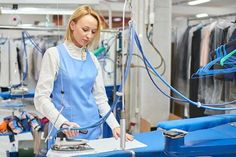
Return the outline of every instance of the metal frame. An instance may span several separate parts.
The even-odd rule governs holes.
[[[219,18],[231,16],[236,16],[236,13],[229,13],[231,14],[226,14],[214,16],[210,16],[201,18],[188,18],[187,20],[188,22],[193,21],[205,20],[213,18]]]
[[[34,30],[38,31],[36,30],[41,31],[64,31],[67,29],[64,27],[47,27],[31,26],[21,26],[5,25],[0,25],[0,29],[17,30]],[[102,32],[106,32],[117,33],[121,30],[115,29],[104,29],[102,30],[100,31]]]

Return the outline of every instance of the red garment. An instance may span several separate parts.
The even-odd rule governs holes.
[[[45,124],[49,122],[49,120],[45,117],[44,116],[41,120],[41,124]]]

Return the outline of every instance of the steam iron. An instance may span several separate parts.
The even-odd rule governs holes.
[[[55,142],[56,143],[52,146],[52,150],[57,151],[86,151],[95,150],[88,145],[88,140],[84,139],[71,139],[67,138],[67,137],[63,132],[59,132],[57,135]],[[87,132],[87,130],[81,130],[80,133],[86,134]]]

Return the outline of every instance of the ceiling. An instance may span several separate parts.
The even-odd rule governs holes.
[[[194,15],[201,13],[206,13],[210,15],[208,16],[215,16],[229,14],[236,13],[236,0],[212,0],[209,2],[201,4],[194,6],[190,6],[186,3],[191,0],[172,0],[172,12],[173,17],[178,17],[183,16],[188,18],[192,18],[196,16]]]
[[[12,4],[18,4],[18,7],[27,7],[56,8],[60,8],[73,10],[77,7],[82,4],[89,4],[93,6],[97,10],[101,12],[103,16],[108,16],[109,10],[111,10],[113,16],[122,16],[122,14],[123,4],[125,0],[46,0],[48,1],[42,0],[26,0],[22,1],[16,0],[0,0],[0,7],[5,7],[12,8]],[[199,5],[195,6],[191,6],[187,5],[188,0],[172,0],[172,16],[173,18],[180,17],[184,17],[191,18],[195,17],[196,14],[201,13],[207,13],[210,15],[208,16],[213,16],[225,14],[236,13],[236,0],[212,0],[209,2]],[[146,1],[151,1],[149,0],[143,0]]]
[[[111,10],[113,16],[121,16],[122,14],[122,12],[123,4],[125,0],[45,0],[26,0],[22,1],[16,0],[0,0],[0,7],[12,9],[13,8],[13,4],[16,4],[18,9],[23,8],[30,8],[34,7],[35,8],[54,9],[58,9],[69,10],[73,11],[74,10],[79,6],[85,4],[91,5],[92,6],[104,16],[108,16],[108,11]]]

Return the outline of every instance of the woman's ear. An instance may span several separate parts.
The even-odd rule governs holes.
[[[70,29],[74,31],[75,29],[76,23],[73,21],[71,21],[70,24]]]

